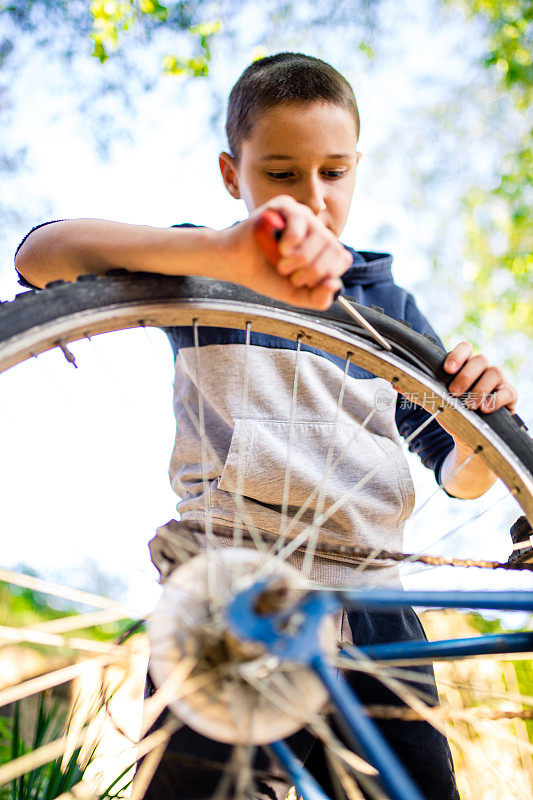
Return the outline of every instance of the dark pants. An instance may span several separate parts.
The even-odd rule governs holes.
[[[183,727],[172,736],[166,752],[145,796],[146,800],[206,800],[214,795],[221,776],[220,764],[225,764],[231,757],[232,747],[206,738],[187,727]],[[427,800],[458,800],[451,755],[446,738],[425,721],[376,720],[377,725]],[[347,617],[354,645],[374,644],[425,638],[422,627],[414,611],[408,608],[395,612],[348,611]],[[337,797],[336,789],[331,780],[328,764],[321,743],[306,731],[302,730],[285,740],[332,799]],[[263,748],[258,748],[255,759],[256,778],[254,800],[278,800],[284,797],[288,787],[281,769]],[[366,705],[403,705],[399,698],[376,679],[358,671],[346,671],[346,677],[361,702]],[[413,688],[422,689],[431,703],[438,703],[438,697],[432,668],[427,665],[408,668],[427,679],[427,683],[412,683]],[[329,721],[339,738],[349,745],[333,716]],[[153,693],[153,687],[148,676],[147,693]],[[155,724],[154,729],[162,724],[163,717]],[[227,796],[233,798],[231,790]]]

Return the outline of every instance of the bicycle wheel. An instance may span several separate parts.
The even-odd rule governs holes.
[[[208,280],[141,275],[115,274],[104,277],[84,276],[74,284],[56,282],[40,293],[26,292],[0,307],[0,371],[56,346],[70,358],[69,343],[101,333],[142,326],[207,328],[222,327],[278,336],[295,342],[295,352],[304,344],[368,371],[406,394],[414,395],[432,415],[441,414],[447,425],[460,435],[502,480],[529,520],[533,519],[533,452],[527,431],[505,410],[488,415],[473,412],[447,394],[441,367],[443,352],[430,341],[374,309],[358,309],[391,345],[392,351],[381,350],[369,335],[338,310],[321,313],[301,311],[268,300],[238,287]],[[229,492],[236,500],[235,525],[222,531],[218,525],[206,525],[207,554],[204,558],[203,612],[195,619],[196,644],[201,643],[191,662],[168,646],[177,636],[176,625],[182,625],[189,641],[191,625],[171,611],[177,593],[183,599],[200,578],[185,575],[195,565],[176,570],[156,616],[155,639],[163,638],[163,650],[159,650],[161,688],[148,719],[166,698],[179,717],[206,734],[235,744],[236,793],[246,797],[252,781],[250,741],[236,722],[232,701],[240,708],[257,702],[262,708],[260,745],[291,733],[305,722],[327,742],[342,790],[355,796],[353,769],[361,782],[366,767],[349,756],[329,730],[325,730],[318,715],[326,697],[306,669],[291,676],[308,683],[311,700],[306,711],[290,709],[291,697],[270,685],[261,672],[263,685],[259,690],[254,669],[266,670],[268,678],[275,681],[284,670],[279,664],[269,667],[264,653],[249,645],[237,645],[224,627],[223,612],[239,588],[243,566],[241,545],[255,546],[253,571],[263,574],[282,569],[284,560],[295,561],[309,577],[314,560],[327,556],[359,576],[365,575],[364,566],[382,566],[401,559],[418,564],[438,563],[439,558],[418,553],[409,555],[347,545],[321,534],[327,521],[322,486],[315,487],[311,518],[296,527],[288,496],[282,500],[283,544],[276,552],[275,542],[259,534],[242,503],[243,467],[237,466]],[[245,675],[234,694],[221,692],[221,685],[195,691],[193,704],[168,695],[169,677],[178,661],[181,666],[180,693],[213,678],[212,669],[234,662]],[[196,533],[181,526],[177,549],[165,552],[168,574],[187,548],[198,548]],[[199,431],[205,458],[212,449],[200,412],[190,414],[191,422]],[[254,375],[247,373],[246,343],[239,392],[244,399]],[[179,723],[171,722],[166,732],[150,740],[156,747],[152,765],[162,756],[162,738]],[[141,796],[150,760],[144,760],[135,791]],[[214,551],[219,543],[233,545],[235,552],[228,560]],[[386,666],[381,678],[394,686],[399,677]],[[335,453],[326,448],[324,474],[332,469]],[[286,728],[278,729],[280,704],[286,707]],[[290,593],[303,590],[290,569]],[[298,507],[305,510],[306,498],[299,498]],[[371,584],[380,570],[369,571]],[[331,633],[323,633],[331,649]],[[222,791],[230,792],[229,784],[222,782]],[[478,567],[498,566],[477,561]],[[292,379],[297,389],[297,370]],[[279,480],[285,487],[291,480]],[[220,625],[225,629],[221,640]]]

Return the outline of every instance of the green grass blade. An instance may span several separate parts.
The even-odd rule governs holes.
[[[20,733],[20,705],[17,701],[15,705],[13,720],[13,726],[11,748],[12,759],[14,760],[24,754],[25,750],[25,746]],[[21,776],[11,782],[11,792],[12,800],[20,800],[23,796],[25,780],[24,779],[25,776]]]
[[[100,796],[98,800],[111,800],[111,798],[118,798],[122,796],[121,793],[127,789],[131,784],[133,780],[133,776],[116,794],[111,794],[111,791],[128,772],[134,767],[136,762],[135,761],[123,770],[109,785]]]

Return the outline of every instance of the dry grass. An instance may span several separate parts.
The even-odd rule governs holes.
[[[470,722],[457,721],[446,724],[462,800],[524,800],[533,796],[533,773],[532,750],[524,720],[477,720]],[[435,669],[441,702],[446,707],[459,710],[482,707],[491,709],[520,710],[523,705],[507,698],[509,694],[517,696],[520,691],[511,657],[503,661],[488,657],[480,657],[463,661],[435,663]],[[455,636],[474,636],[478,634],[466,615],[455,612],[446,613],[431,611],[421,615],[429,639],[437,639]]]
[[[461,720],[446,723],[462,800],[522,800],[533,797],[533,779],[532,746],[523,720]],[[140,728],[143,693],[147,661],[147,645],[145,635],[134,635],[124,648],[122,659],[103,670],[89,663],[72,685],[72,697],[84,698],[77,701],[76,713],[82,721],[99,695],[104,674],[108,695],[113,694],[106,711],[99,712],[93,724],[99,727],[100,742],[95,763],[87,775],[87,779],[99,778],[99,786],[106,786],[123,770],[131,756],[130,742],[137,740]],[[499,660],[485,657],[458,662],[442,662],[434,665],[442,704],[446,708],[462,711],[473,707],[506,710],[520,710],[523,706],[517,699],[520,689],[511,657]],[[2,674],[8,678],[7,683],[41,674],[45,668],[63,666],[56,660],[53,664],[40,653],[22,645],[3,648],[0,661]],[[467,616],[456,612],[425,612],[421,618],[430,639],[478,635]]]

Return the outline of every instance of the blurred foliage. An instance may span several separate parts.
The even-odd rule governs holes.
[[[466,616],[467,621],[475,630],[484,635],[493,634],[497,634],[505,631],[501,621],[499,618],[488,618],[477,612],[469,612]]]
[[[147,20],[156,25],[169,21],[169,7],[162,5],[156,0],[91,0],[90,11],[92,18],[92,30],[90,35],[94,42],[93,55],[103,63],[107,60],[110,54],[117,51],[121,43],[121,36]],[[211,58],[210,39],[222,30],[222,25],[220,21],[189,25],[186,29],[193,39],[198,52],[195,56],[188,58],[181,56],[168,54],[163,57],[163,69],[166,74],[183,75],[193,77],[208,77]],[[183,9],[185,4],[180,2],[172,4]],[[179,27],[183,27],[183,17]],[[172,19],[177,19],[173,14]]]
[[[62,765],[62,758],[56,759],[0,788],[0,800],[52,800],[70,789],[81,780],[95,752],[76,747],[66,763]],[[31,721],[33,712],[22,704],[15,704],[13,716],[0,716],[0,764],[5,763],[65,734],[68,730],[68,721],[58,705],[49,703],[45,695],[40,695],[38,709],[34,719],[32,740],[25,742],[22,736],[21,713],[26,714]],[[79,608],[60,601],[61,608],[53,607],[51,596],[32,589],[0,583],[0,625],[21,627],[81,613]],[[94,639],[100,641],[115,641],[127,638],[129,633],[137,633],[144,629],[144,625],[130,619],[69,631],[69,636]],[[99,797],[100,800],[125,798],[124,792],[129,784],[124,785],[123,778],[130,771],[127,767]],[[48,654],[51,648],[26,642],[23,646]],[[101,706],[97,704],[87,719],[87,725],[98,712]],[[23,573],[38,577],[33,570],[22,568]],[[63,648],[52,647],[54,655],[60,654]]]
[[[65,763],[62,756],[36,768],[0,788],[0,800],[52,800],[68,792],[81,781],[87,768],[93,762],[96,747],[89,748],[80,745],[75,746]],[[69,721],[65,712],[60,709],[59,704],[50,702],[44,693],[39,696],[37,712],[33,721],[33,734],[30,742],[25,741],[22,731],[23,714],[28,715],[27,703],[19,702],[14,705],[13,717],[0,717],[0,764],[16,759],[46,744],[66,735],[69,730]],[[104,792],[99,795],[99,800],[125,798],[130,781],[126,785],[122,784],[118,792],[115,787],[122,781],[129,768],[122,772]],[[91,720],[90,716],[83,729],[84,731]]]
[[[7,763],[11,757],[11,746],[12,726],[13,722],[11,717],[2,715],[0,718],[0,764]],[[9,786],[4,784],[5,785],[0,786],[0,800],[11,800],[10,797],[11,792]]]
[[[130,29],[135,21],[136,13],[144,13],[142,7],[146,4],[140,3],[135,4],[129,0],[93,0],[90,4],[90,11],[93,18],[91,37],[94,41],[93,55],[103,63],[107,60],[110,52],[116,50],[119,44],[120,34]]]
[[[182,75],[194,77],[207,77],[209,73],[209,66],[211,59],[210,41],[213,36],[222,30],[222,22],[218,21],[211,23],[206,23],[190,27],[188,30],[191,35],[199,37],[199,43],[201,54],[192,58],[185,58],[174,55],[168,55],[163,58],[163,67],[166,74]]]
[[[530,660],[522,660],[513,662],[520,694],[527,698],[533,697],[533,671]],[[533,744],[533,720],[524,720],[529,740]]]
[[[485,24],[485,38],[486,54],[483,62],[485,67],[490,68],[495,67],[499,74],[503,88],[511,93],[520,109],[525,111],[530,105],[533,80],[532,32],[533,8],[530,0],[443,0],[463,10],[468,19],[481,18]]]
[[[514,669],[520,694],[527,698],[533,696],[533,673],[530,660],[512,660],[512,656],[508,656]],[[499,634],[507,630],[500,618],[488,618],[477,612],[469,612],[467,615],[468,623],[477,631],[483,635]],[[533,744],[533,720],[524,720],[529,739]],[[520,630],[527,631],[531,630],[531,622],[533,618],[530,616],[528,622],[513,630]]]
[[[21,587],[0,583],[0,626],[13,625],[24,626],[55,619],[65,615],[62,611],[53,608],[48,602],[46,595],[36,591]],[[24,570],[24,574],[29,574],[36,577],[36,573],[30,570]]]
[[[91,37],[94,41],[93,53],[103,64],[111,53],[119,50],[121,35],[147,23],[152,24],[165,23],[171,28],[179,21],[178,26],[191,35],[196,54],[188,58],[178,55],[168,54],[163,57],[163,69],[166,74],[181,75],[192,77],[208,77],[211,60],[211,38],[223,30],[222,20],[186,25],[184,13],[192,7],[181,1],[163,5],[155,0],[91,0],[90,11],[93,19]],[[233,16],[235,12],[253,4],[245,1],[225,3],[221,1],[203,4],[201,0],[194,5],[197,17],[205,4],[207,12],[228,18]],[[271,4],[271,18],[283,18],[287,25],[299,15],[296,3],[281,0],[276,4]],[[354,13],[359,14],[373,6],[377,6],[380,0],[352,0],[347,9],[346,20],[352,23]],[[325,7],[321,7],[318,14],[308,16],[307,26],[334,24],[334,18]],[[376,54],[368,41],[362,40],[358,48],[371,60]]]
[[[10,65],[17,70],[17,52],[22,41],[31,35],[35,44],[70,61],[89,51],[104,66],[99,80],[93,75],[79,94],[100,155],[107,156],[107,143],[118,124],[103,100],[111,95],[122,99],[126,107],[137,90],[147,91],[155,84],[157,70],[151,72],[153,64],[161,64],[160,74],[190,78],[211,77],[216,41],[223,36],[237,45],[240,23],[253,8],[260,21],[256,35],[254,58],[279,50],[278,42],[310,42],[314,31],[328,48],[327,37],[343,32],[345,46],[356,47],[369,63],[380,60],[380,31],[387,29],[386,20],[379,12],[383,0],[347,0],[346,4],[328,0],[316,5],[288,0],[278,0],[263,9],[246,0],[172,0],[162,3],[157,0],[14,0],[0,4],[0,19],[5,23],[0,40],[0,72]],[[492,173],[462,188],[462,218],[467,286],[457,283],[453,288],[461,306],[461,320],[457,332],[478,344],[483,340],[523,334],[533,336],[532,242],[527,219],[531,207],[532,129],[519,130],[515,119],[497,177]],[[530,0],[434,0],[434,10],[450,9],[463,17],[474,39],[483,41],[481,53],[472,73],[473,82],[482,71],[496,92],[506,96],[524,118],[531,99],[533,79],[532,44],[533,7]],[[431,204],[431,192],[438,191],[438,176],[445,173],[436,153],[430,171],[415,151],[412,162],[413,182],[424,182],[423,202]],[[444,243],[435,231],[435,251],[427,260],[443,259]],[[8,88],[0,99],[0,118],[5,118]],[[480,104],[473,112],[482,116],[483,93],[468,100]],[[221,112],[224,104],[219,96],[213,104]],[[146,44],[157,38],[157,47],[147,51]],[[2,218],[9,219],[9,208],[2,207]],[[434,269],[434,280],[442,283],[442,275]],[[432,110],[435,120],[441,111],[436,105]],[[502,110],[501,125],[507,124]],[[292,30],[295,39],[286,36]],[[339,50],[338,60],[345,57]]]
[[[13,800],[52,800],[70,789],[80,781],[86,768],[91,760],[91,753],[85,760],[81,759],[81,747],[76,747],[65,765],[62,765],[62,756],[35,769],[11,782],[11,793],[5,796]],[[18,758],[50,741],[54,741],[65,733],[66,727],[65,713],[59,711],[58,704],[48,705],[45,700],[45,696],[41,694],[31,744],[25,743],[21,731],[21,703],[15,704],[10,734],[10,761]]]
[[[517,148],[506,155],[497,184],[470,188],[463,199],[465,215],[465,252],[471,285],[463,294],[464,322],[460,327],[463,334],[475,340],[481,331],[483,339],[501,337],[508,333],[520,332],[531,338],[533,334],[533,235],[531,225],[533,190],[533,128],[529,127],[520,138]],[[484,67],[491,72],[501,91],[508,93],[516,109],[525,115],[531,103],[533,80],[533,6],[529,0],[444,0],[449,4],[460,8],[469,20],[477,20],[483,24],[485,40]]]
[[[38,46],[59,48],[62,56],[70,60],[84,43],[92,42],[92,55],[103,64],[112,56],[127,58],[127,50],[140,42],[150,41],[157,33],[170,32],[176,39],[182,32],[196,53],[190,57],[168,54],[163,59],[163,70],[168,73],[195,77],[208,75],[212,57],[212,38],[223,31],[223,21],[229,23],[237,19],[239,13],[255,7],[251,0],[197,0],[193,3],[177,0],[163,4],[155,0],[14,0],[8,3],[0,3],[0,17],[8,24],[0,41],[0,67],[5,56],[11,54],[18,43],[13,34],[38,33]],[[313,28],[329,28],[339,25],[371,28],[375,26],[374,12],[382,0],[350,0],[341,6],[334,0],[326,0],[319,8],[311,5],[304,9],[296,0],[278,0],[268,7],[269,24],[275,26],[279,23],[286,27],[294,24],[302,25],[298,17],[304,13],[306,33]],[[371,59],[375,54],[372,45],[363,36],[358,48]]]
[[[80,613],[80,609],[65,604],[59,609],[52,605],[49,596],[31,589],[0,583],[0,626],[22,627]],[[72,631],[69,635],[101,641],[113,641],[125,634],[136,621],[131,619],[125,619],[116,622],[112,622]],[[27,646],[42,651],[44,646],[27,644]],[[35,572],[25,569],[24,573],[36,576]],[[143,630],[142,626],[135,631]]]

